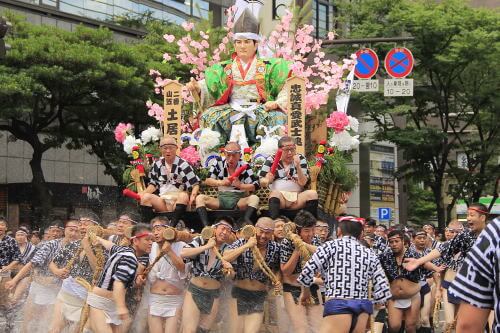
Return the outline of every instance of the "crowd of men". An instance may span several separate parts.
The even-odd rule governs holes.
[[[8,222],[0,218],[0,311],[6,320],[8,332],[18,329],[23,332],[185,332],[260,332],[273,326],[277,332],[387,332],[430,333],[438,326],[439,318],[433,318],[436,302],[442,302],[445,313],[445,332],[481,332],[486,328],[499,333],[499,219],[488,223],[489,215],[486,207],[478,203],[469,205],[466,225],[453,221],[446,227],[444,240],[438,239],[433,226],[412,230],[399,225],[389,229],[373,220],[346,215],[337,217],[335,230],[316,217],[318,198],[315,192],[304,188],[310,176],[304,157],[296,154],[294,142],[285,137],[280,143],[283,153],[278,164],[270,156],[257,176],[248,167],[235,176],[235,171],[242,166],[240,147],[235,143],[226,144],[225,157],[212,164],[206,184],[220,189],[217,199],[198,194],[199,180],[186,163],[175,154],[177,147],[175,140],[166,137],[159,143],[164,156],[152,168],[149,185],[145,193],[139,194],[142,204],[150,205],[158,211],[174,211],[171,220],[161,214],[144,224],[135,212],[125,212],[105,227],[97,215],[90,213],[66,221],[64,225],[56,223],[47,228],[42,240],[23,227],[16,231],[15,239],[7,235]],[[175,228],[189,205],[195,205],[205,227],[200,234],[185,228]],[[253,222],[259,203],[250,193],[259,186],[270,186],[269,213]],[[227,215],[210,222],[206,209],[241,209],[243,218],[236,221]],[[287,209],[299,210],[292,222],[281,213]],[[21,327],[15,327],[18,313],[22,313]]]

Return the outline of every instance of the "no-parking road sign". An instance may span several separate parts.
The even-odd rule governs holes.
[[[406,48],[392,48],[386,56],[384,63],[387,73],[394,78],[403,78],[410,74],[412,70],[414,63],[414,59],[412,54],[410,50]]]
[[[357,58],[357,63],[355,67],[354,73],[357,78],[362,79],[370,79],[377,72],[379,65],[379,60],[377,55],[374,50],[367,48],[357,50],[356,54]]]

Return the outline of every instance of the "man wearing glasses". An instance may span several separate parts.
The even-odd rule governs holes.
[[[258,182],[252,170],[249,166],[237,177],[233,179],[230,178],[233,173],[242,166],[247,165],[241,158],[241,146],[235,142],[229,142],[225,147],[224,153],[226,158],[217,157],[215,163],[211,165],[205,184],[209,186],[218,188],[218,197],[214,198],[206,195],[199,195],[196,199],[196,209],[204,226],[209,225],[207,207],[211,209],[233,210],[237,208],[241,211],[245,211],[243,218],[243,224],[252,224],[252,218],[258,210],[259,202],[258,196],[254,195],[248,195],[248,192],[254,192],[258,187]]]
[[[296,210],[305,209],[317,218],[318,199],[318,195],[316,191],[312,190],[303,190],[309,179],[309,172],[306,158],[302,155],[296,153],[296,146],[292,137],[284,136],[278,141],[278,146],[283,152],[281,159],[274,175],[270,172],[275,157],[272,156],[267,159],[260,172],[260,183],[262,187],[270,187],[272,191],[269,196],[269,214],[272,219],[276,219],[280,214],[280,209]]]
[[[185,212],[188,206],[194,203],[199,190],[199,186],[200,180],[188,162],[175,155],[178,147],[176,141],[173,137],[164,137],[160,141],[161,158],[153,164],[149,174],[149,184],[145,191],[139,194],[141,197],[141,205],[150,206],[157,212],[174,212],[171,221],[172,226],[176,226],[179,220]],[[192,189],[190,197],[187,191]],[[154,194],[158,189],[159,195]]]

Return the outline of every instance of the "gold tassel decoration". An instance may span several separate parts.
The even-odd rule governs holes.
[[[310,185],[310,189],[316,191],[317,189],[317,183],[319,174],[321,170],[321,167],[317,165],[313,165],[315,166],[311,166],[309,170],[311,182]]]

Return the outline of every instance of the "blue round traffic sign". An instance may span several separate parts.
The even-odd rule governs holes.
[[[362,79],[370,79],[377,72],[379,65],[379,60],[377,54],[372,49],[366,48],[365,49],[361,49],[356,52],[357,59],[357,63],[355,67],[354,73],[357,78]]]
[[[388,53],[385,58],[384,64],[386,70],[388,74],[394,78],[403,78],[410,74],[413,68],[414,63],[414,59],[412,54],[410,50],[406,48],[392,48]]]

